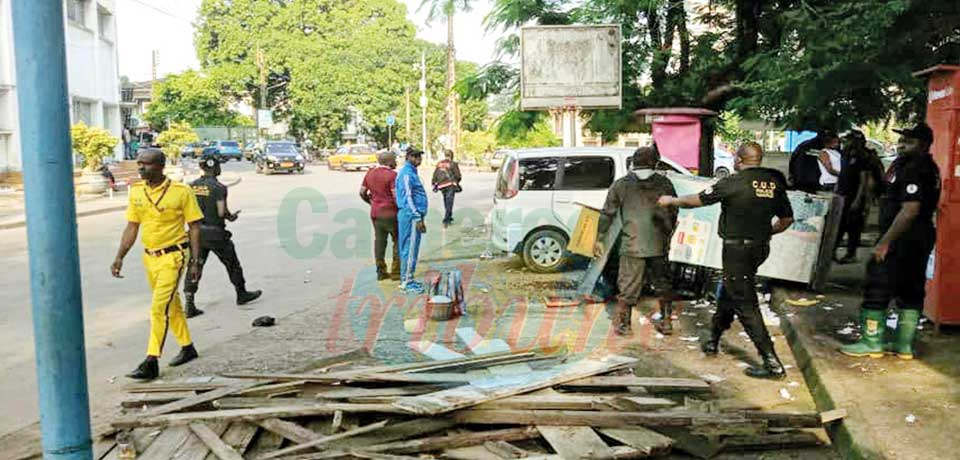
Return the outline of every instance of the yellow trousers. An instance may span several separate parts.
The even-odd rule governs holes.
[[[170,252],[160,256],[142,255],[148,279],[152,292],[150,319],[151,330],[148,342],[147,355],[159,357],[162,351],[168,329],[172,332],[178,343],[182,347],[192,343],[179,294],[179,282],[183,274],[187,270],[186,264],[189,257],[189,250]]]

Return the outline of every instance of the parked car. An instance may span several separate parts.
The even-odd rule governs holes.
[[[724,178],[730,175],[734,170],[734,155],[726,150],[717,147],[714,151],[714,177],[720,178]]]
[[[336,152],[328,158],[328,168],[332,170],[352,170],[373,169],[377,164],[376,152],[371,146],[363,144],[356,144],[338,148]]]
[[[267,142],[264,148],[264,152],[256,156],[256,172],[269,175],[275,172],[279,172],[298,173],[303,174],[305,166],[305,159],[299,152],[295,143],[279,141],[280,142]]]
[[[226,140],[212,141],[208,146],[203,149],[202,154],[219,156],[221,160],[225,162],[232,159],[238,161],[242,161],[243,157],[239,143],[235,141]]]
[[[181,157],[186,158],[194,158],[199,157],[203,150],[203,143],[190,143],[183,147],[181,151]]]
[[[577,203],[581,203],[597,208],[602,208],[609,188],[615,180],[628,174],[633,148],[549,148],[513,151],[506,154],[495,184],[494,208],[491,212],[492,242],[497,249],[521,255],[526,266],[533,271],[543,273],[559,271],[566,258],[566,247],[576,225],[581,208]],[[661,169],[691,175],[689,171],[671,160],[663,157]]]
[[[494,172],[498,171],[502,164],[504,158],[509,151],[505,150],[498,150],[494,152],[489,161],[490,170]]]

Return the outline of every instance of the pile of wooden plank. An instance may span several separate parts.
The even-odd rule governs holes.
[[[287,374],[232,374],[183,382],[129,385],[123,413],[111,422],[115,435],[98,441],[96,458],[119,459],[123,450],[136,449],[139,459],[237,460],[242,459],[366,459],[451,458],[467,460],[527,458],[559,460],[648,458],[663,455],[675,449],[706,459],[726,449],[772,449],[819,444],[823,436],[816,431],[837,414],[764,412],[725,401],[710,401],[710,384],[699,379],[651,378],[634,376],[634,359],[616,355],[575,359],[536,353],[503,352],[455,359],[391,366],[363,365],[354,353],[328,359],[317,370]]]

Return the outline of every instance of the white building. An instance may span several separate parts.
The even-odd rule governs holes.
[[[64,20],[70,106],[63,109],[70,110],[71,123],[81,122],[106,129],[117,138],[121,137],[119,73],[116,40],[115,0],[64,0]],[[11,5],[15,0],[0,0],[0,175],[21,170],[21,152],[19,138],[18,114]],[[122,159],[123,145],[119,142],[115,152],[117,159]]]

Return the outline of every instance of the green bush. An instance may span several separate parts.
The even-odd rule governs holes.
[[[479,165],[496,147],[496,140],[495,135],[487,131],[466,131],[462,133],[460,147],[464,157],[472,159]]]
[[[157,143],[161,145],[161,148],[169,160],[174,164],[178,162],[183,148],[188,144],[198,142],[199,137],[188,122],[172,122],[167,129],[158,136]]]
[[[82,157],[82,167],[89,171],[96,171],[101,168],[103,159],[112,155],[114,148],[120,140],[118,138],[111,136],[109,132],[103,129],[95,127],[89,127],[85,123],[81,122],[72,126],[71,130],[72,146],[73,150]]]

